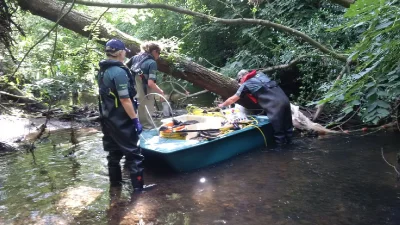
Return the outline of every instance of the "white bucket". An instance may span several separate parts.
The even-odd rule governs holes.
[[[171,117],[173,115],[171,110],[167,102],[162,102],[163,112],[163,116],[166,117]]]

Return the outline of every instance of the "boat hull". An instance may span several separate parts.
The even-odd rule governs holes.
[[[155,159],[164,161],[167,164],[174,170],[178,172],[188,171],[204,167],[226,160],[240,154],[256,149],[265,147],[264,135],[268,144],[272,141],[272,128],[267,117],[260,117],[254,116],[258,121],[258,129],[255,127],[250,127],[232,132],[216,139],[208,141],[193,142],[180,140],[170,140],[157,137],[157,130],[145,131],[141,138],[140,144],[145,160],[150,160]]]

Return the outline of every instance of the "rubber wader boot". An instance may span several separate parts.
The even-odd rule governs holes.
[[[276,134],[274,136],[274,142],[268,149],[269,151],[273,151],[278,152],[282,151],[282,148],[286,141],[284,137],[284,136]]]
[[[110,167],[108,168],[109,174],[109,178],[111,186],[117,186],[122,185],[122,177],[121,168],[117,167]]]
[[[153,189],[156,185],[157,184],[144,185],[144,183],[143,174],[141,173],[137,173],[139,174],[131,175],[131,180],[133,189],[135,193],[139,193]]]
[[[286,130],[285,137],[286,135],[286,144],[290,145],[293,144],[293,131],[294,133],[293,127],[294,126],[290,125],[290,128]]]

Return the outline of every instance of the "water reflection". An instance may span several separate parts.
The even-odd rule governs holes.
[[[116,187],[110,187],[109,192],[109,208],[107,211],[108,224],[112,225],[113,224],[120,224],[121,218],[123,217],[120,202],[121,204],[121,200],[122,186],[118,186]]]
[[[70,156],[71,146],[67,144],[68,136],[61,133],[52,135],[52,142],[41,144],[35,151],[35,158],[30,154],[8,154],[0,157],[0,224],[206,224],[379,224],[396,225],[400,219],[400,193],[394,171],[384,163],[380,155],[380,148],[384,146],[386,159],[393,161],[400,146],[399,142],[392,142],[399,137],[394,134],[378,134],[367,137],[329,137],[299,140],[297,146],[279,153],[255,151],[200,170],[184,173],[174,173],[163,167],[156,170],[160,165],[146,164],[146,182],[158,184],[156,188],[142,194],[132,194],[128,174],[124,173],[125,184],[120,187],[109,187],[105,154],[102,148],[99,132],[78,138],[80,143]]]

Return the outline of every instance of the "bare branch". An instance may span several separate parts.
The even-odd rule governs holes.
[[[334,127],[333,127],[329,129],[333,129],[339,127],[340,127],[344,124],[351,120],[354,116],[358,114],[358,113],[361,109],[361,107],[359,107],[349,118],[340,124]]]
[[[255,19],[244,18],[236,19],[225,19],[212,16],[178,7],[176,7],[164,4],[154,4],[150,3],[138,4],[111,3],[106,3],[90,1],[74,0],[59,0],[65,2],[70,2],[75,1],[76,4],[80,4],[88,6],[104,7],[111,8],[125,8],[148,9],[163,9],[179,13],[201,18],[209,20],[213,22],[231,25],[260,25],[272,28],[298,37],[323,52],[330,55],[335,58],[346,63],[347,57],[337,53],[311,38],[311,37],[295,29],[272,22],[267,20]]]
[[[58,25],[57,23],[55,30],[55,37],[54,42],[52,55],[50,61],[50,69],[53,77],[54,75],[55,77],[55,72],[53,70],[53,63],[56,50],[57,46],[58,36]],[[62,12],[67,4],[68,3],[64,3],[64,4],[60,11],[60,17],[62,14]]]
[[[99,17],[96,21],[94,25],[90,31],[89,35],[88,36],[87,43],[86,41],[85,49],[88,50],[88,44],[92,37],[92,34],[95,29],[96,28],[98,24],[101,19],[110,8],[107,8]],[[85,53],[84,58],[82,61],[82,63],[85,63],[87,54],[86,55]]]
[[[30,97],[24,96],[20,96],[12,94],[6,92],[0,91],[0,94],[6,95],[11,97],[25,99],[30,99]]]
[[[398,177],[400,177],[400,173],[397,169],[396,166],[395,166],[391,164],[385,159],[383,151],[383,148],[381,148],[381,154],[384,161],[391,167],[392,167],[397,174]]]
[[[202,94],[207,93],[210,91],[208,90],[204,90],[197,92],[183,97],[183,98],[178,99],[178,101],[182,101],[180,100],[185,99],[197,96]],[[182,92],[181,94],[183,94]]]
[[[176,82],[170,81],[165,81],[162,83],[170,83],[171,87],[178,93],[182,95],[187,95],[185,94],[180,92],[175,89],[174,84],[178,85],[180,88],[186,92],[188,91],[183,87],[183,86]]]
[[[260,70],[260,72],[271,72],[277,70],[290,68],[300,62],[304,59],[304,57],[301,57],[297,58],[286,64],[279,65],[266,68],[260,68],[256,70]]]
[[[29,49],[20,62],[14,72],[12,76],[14,76],[27,56],[30,52],[33,49],[49,35],[58,25],[61,20],[71,11],[74,6],[75,2],[75,0],[72,0],[72,2],[71,6],[65,14],[59,18],[53,27],[38,41]]]
[[[10,55],[10,57],[15,65],[17,62],[16,58],[14,57],[10,48],[8,47],[10,46],[5,46]]]
[[[0,105],[1,109],[2,108],[9,113],[11,113],[11,111],[6,107],[1,104]]]

